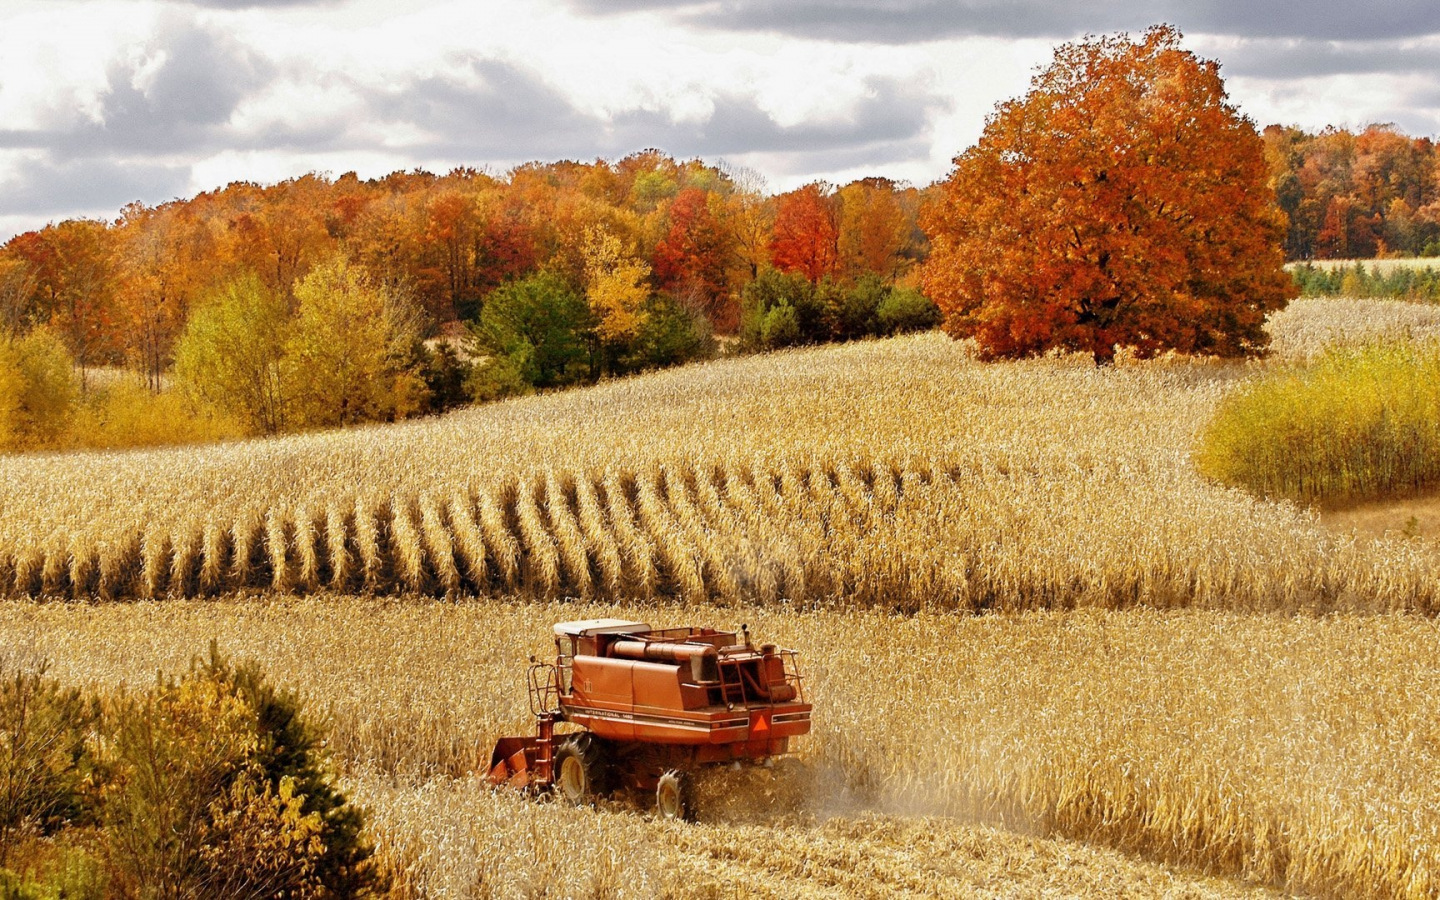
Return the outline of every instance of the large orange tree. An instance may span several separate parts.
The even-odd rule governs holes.
[[[946,331],[958,338],[974,337],[986,359],[1039,355],[1053,348],[1092,353],[1097,363],[1108,363],[1122,346],[1145,358],[1167,350],[1234,357],[1262,353],[1269,340],[1263,322],[1296,294],[1280,251],[1286,223],[1268,184],[1264,146],[1251,121],[1229,104],[1217,63],[1180,49],[1181,33],[1169,26],[1154,26],[1136,42],[1126,35],[1090,39],[1058,47],[1053,64],[1034,78],[1028,95],[998,106],[977,145],[955,159],[955,168],[921,221],[933,244],[922,278],[926,291],[944,313]]]

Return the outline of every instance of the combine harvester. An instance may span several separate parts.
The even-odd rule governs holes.
[[[586,804],[620,787],[654,793],[661,817],[687,819],[693,814],[687,776],[698,767],[765,761],[790,750],[790,739],[810,731],[811,705],[805,701],[795,653],[766,643],[756,649],[745,626],[737,633],[690,627],[655,629],[645,624],[609,618],[555,624],[556,663],[533,663],[528,674],[531,707],[538,731],[534,737],[506,737],[498,741],[491,758],[490,783],[534,791],[554,790],[571,804]],[[556,732],[562,722],[581,727],[579,731]]]

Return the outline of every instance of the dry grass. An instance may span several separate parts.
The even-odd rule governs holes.
[[[418,424],[240,443],[194,450],[6,458],[0,466],[0,588],[11,594],[120,597],[184,596],[241,588],[478,594],[514,589],[530,595],[737,602],[783,598],[795,603],[954,609],[1179,606],[1283,610],[1435,610],[1440,603],[1440,568],[1434,555],[1407,543],[1359,544],[1333,536],[1306,510],[1263,503],[1207,484],[1193,473],[1188,454],[1196,429],[1245,367],[1170,359],[1100,371],[1079,358],[984,366],[943,336],[931,335],[710,364],[564,394],[509,402]],[[1299,354],[1320,334],[1398,327],[1414,318],[1408,305],[1309,301],[1275,325],[1281,352]]]
[[[1440,336],[1440,305],[1381,299],[1340,299],[1309,298],[1293,301],[1286,310],[1274,316],[1270,323],[1273,359],[1284,362],[1309,360],[1319,355],[1329,346],[1337,343],[1359,344],[1387,337],[1410,337],[1421,339]]]

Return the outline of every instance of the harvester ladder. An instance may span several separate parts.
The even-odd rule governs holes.
[[[555,738],[554,727],[556,716],[554,712],[545,712],[537,715],[537,730],[535,760],[536,775],[535,783],[546,785],[554,782]]]
[[[743,705],[746,701],[743,677],[738,663],[732,663],[728,665],[722,661],[718,667],[723,702],[728,705],[738,702]],[[727,669],[734,674],[734,681],[727,679]]]

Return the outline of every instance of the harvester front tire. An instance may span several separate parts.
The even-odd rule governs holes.
[[[685,821],[693,821],[693,803],[690,787],[690,780],[683,771],[671,770],[661,775],[656,787],[656,804],[657,814],[660,818]]]
[[[567,739],[557,750],[555,760],[555,790],[559,798],[576,806],[589,805],[606,792],[608,784],[606,764],[601,745],[587,733]]]

